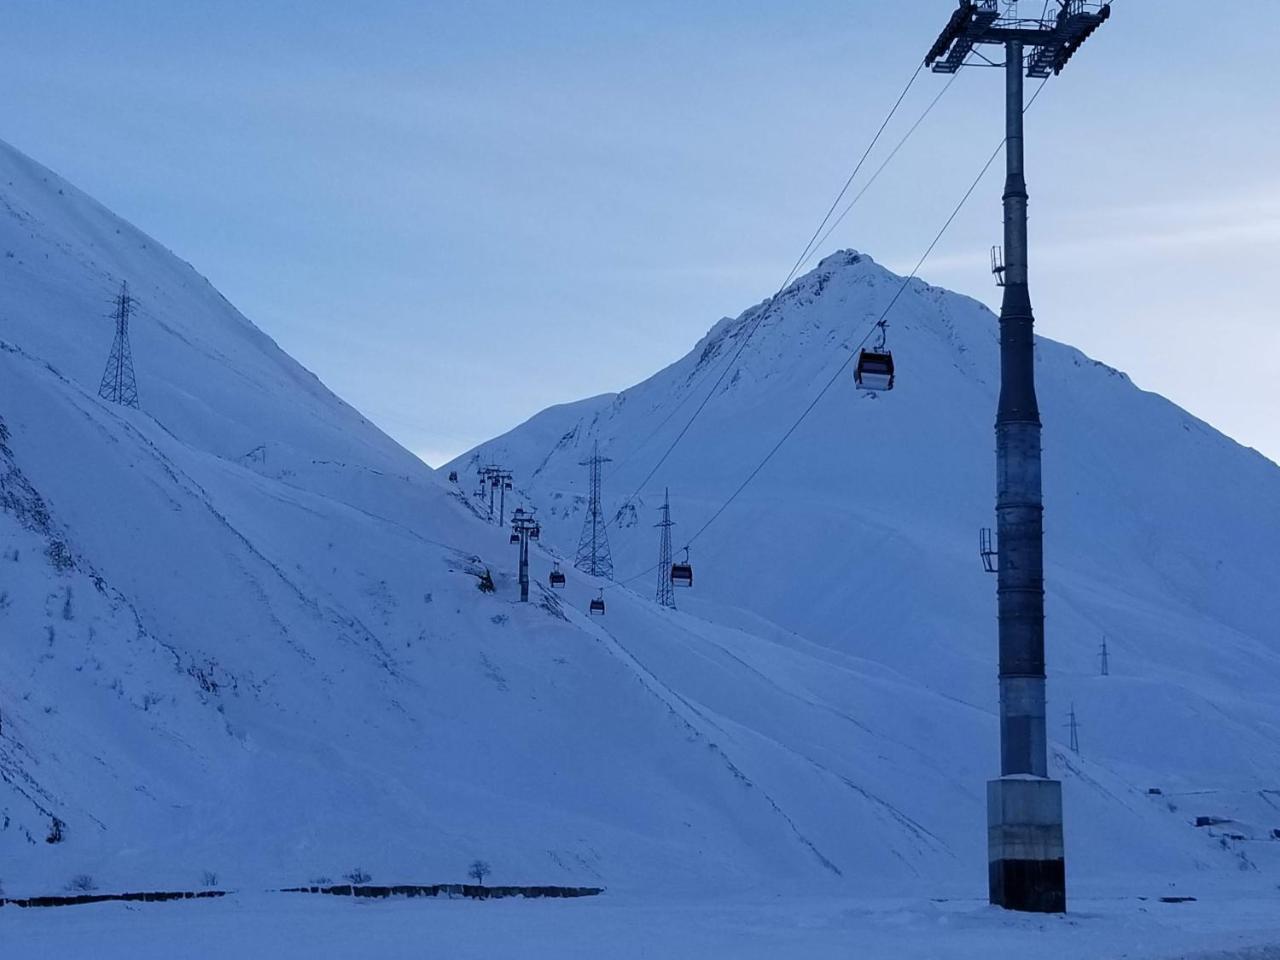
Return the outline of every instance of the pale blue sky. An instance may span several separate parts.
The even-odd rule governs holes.
[[[12,0],[0,36],[0,136],[69,178],[189,260],[280,344],[412,450],[434,464],[554,403],[627,386],[683,354],[713,321],[767,297],[781,280],[879,120],[955,5],[951,0],[548,2],[367,2]],[[1273,284],[1280,243],[1280,82],[1270,70],[1280,38],[1274,1],[1116,0],[1113,19],[1048,88],[1028,119],[1034,296],[1041,333],[1076,344],[1270,456],[1280,459],[1280,333]],[[853,246],[894,268],[908,270],[1000,136],[999,72],[965,71],[931,117],[823,249]],[[986,253],[1000,233],[998,169],[979,189],[923,276],[995,304]],[[888,140],[917,116],[946,78],[922,75]]]

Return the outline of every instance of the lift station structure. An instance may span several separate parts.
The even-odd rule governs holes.
[[[1037,18],[1019,18],[1016,3],[1003,4],[998,0],[961,0],[924,60],[937,73],[956,73],[978,45],[1004,47],[1006,85],[1006,178],[1003,196],[1004,225],[1003,296],[1000,318],[1001,383],[996,422],[997,456],[997,551],[1001,775],[987,784],[989,902],[1011,910],[1060,913],[1066,910],[1065,863],[1061,783],[1048,777],[1045,705],[1043,514],[1041,475],[1041,427],[1034,381],[1033,316],[1028,286],[1027,193],[1024,171],[1024,77],[1043,78],[1058,74],[1084,42],[1110,17],[1110,5],[1074,0],[1058,0],[1056,12]]]

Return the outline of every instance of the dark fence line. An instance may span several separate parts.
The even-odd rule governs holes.
[[[22,907],[48,907],[87,904],[114,901],[155,902],[190,899],[205,899],[226,896],[226,891],[210,890],[199,891],[156,891],[113,894],[80,894],[60,896],[41,896],[26,898],[0,899],[0,906],[11,905]]]
[[[485,886],[470,884],[396,885],[382,886],[345,884],[328,886],[309,886],[286,888],[271,892],[317,894],[371,898],[410,897],[458,897],[476,899],[491,899],[513,897],[536,898],[575,898],[600,895],[604,889],[599,887],[531,886]],[[83,893],[71,895],[0,899],[0,906],[11,905],[23,908],[66,906],[118,901],[149,902],[215,898],[226,896],[228,892],[219,890],[196,891],[156,891],[110,894]]]
[[[600,895],[604,888],[596,887],[535,886],[486,886],[471,884],[398,885],[346,885],[296,887],[281,889],[282,893],[302,893],[373,898],[404,897],[435,897],[440,896],[484,899],[514,897],[537,898],[574,898]]]

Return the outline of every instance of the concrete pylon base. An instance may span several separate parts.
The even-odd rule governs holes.
[[[989,895],[991,903],[1007,909],[1032,912],[1059,913],[1066,911],[1065,872],[1061,782],[1028,775],[1005,777],[988,782]]]

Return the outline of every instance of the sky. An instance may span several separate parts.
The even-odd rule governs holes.
[[[715,321],[765,299],[777,288],[954,6],[953,0],[700,1],[472,0],[306,0],[10,0],[0,41],[0,137],[69,179],[189,261],[284,348],[408,448],[436,465],[553,404],[626,387],[682,356]],[[1279,461],[1280,328],[1275,304],[1280,232],[1280,82],[1266,72],[1280,37],[1272,1],[1115,0],[1113,17],[1044,91],[1027,116],[1032,291],[1039,333],[1075,345]],[[1001,71],[966,69],[815,257],[852,247],[901,272],[910,271],[1002,135]],[[1000,164],[995,165],[924,266],[922,278],[999,305],[987,253],[1000,239]],[[947,82],[928,71],[918,76],[863,179]],[[1022,0],[1023,13],[1040,13],[1041,0]]]

